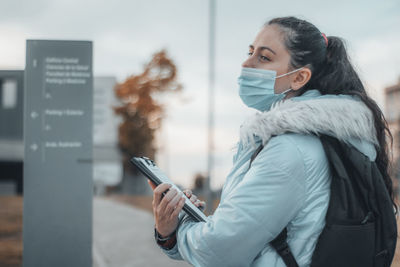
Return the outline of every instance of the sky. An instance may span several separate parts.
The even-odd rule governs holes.
[[[140,73],[144,64],[150,59],[152,54],[165,48],[178,67],[178,79],[185,87],[179,96],[168,95],[162,99],[167,108],[166,117],[158,134],[158,152],[156,158],[158,165],[167,172],[171,179],[186,187],[192,186],[194,174],[205,173],[207,165],[207,110],[208,88],[208,0],[150,0],[146,1],[64,0],[0,0],[0,69],[23,69],[25,64],[25,39],[91,40],[94,44],[94,76],[115,76],[120,83],[130,75]],[[400,0],[372,1],[316,1],[216,0],[215,117],[214,166],[211,185],[214,189],[221,187],[232,165],[233,148],[239,137],[239,127],[246,118],[255,112],[244,105],[239,98],[237,82],[242,62],[246,59],[249,45],[253,40],[263,23],[272,18],[282,16],[295,16],[310,21],[328,36],[339,36],[346,40],[348,52],[370,95],[384,108],[383,89],[398,82],[400,75]]]

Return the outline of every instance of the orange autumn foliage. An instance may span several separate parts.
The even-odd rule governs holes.
[[[177,69],[175,64],[167,55],[167,51],[163,50],[154,54],[151,60],[145,65],[142,73],[138,75],[133,75],[129,77],[122,83],[116,85],[114,89],[117,98],[121,101],[121,105],[114,108],[115,113],[122,116],[123,120],[119,127],[119,146],[124,156],[124,165],[127,169],[132,170],[132,166],[128,160],[133,156],[146,156],[153,159],[156,151],[154,144],[155,131],[160,128],[165,109],[163,105],[155,98],[160,98],[163,93],[182,91],[182,86],[177,81]]]

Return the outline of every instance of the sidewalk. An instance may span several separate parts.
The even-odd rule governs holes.
[[[178,261],[168,258],[158,247],[154,241],[153,234],[154,220],[152,215],[148,212],[123,204],[106,199],[95,197],[93,200],[93,267],[103,267],[160,266],[167,267],[192,266],[184,261]]]

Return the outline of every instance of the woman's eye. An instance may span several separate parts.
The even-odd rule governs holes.
[[[260,55],[259,58],[260,60],[265,61],[270,61],[270,59],[268,57]],[[253,54],[253,52],[248,52],[248,54],[247,52],[248,56],[252,56]]]
[[[260,56],[261,59],[265,61],[270,61],[270,59],[269,58],[264,56]]]

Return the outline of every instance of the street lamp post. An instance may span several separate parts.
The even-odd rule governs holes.
[[[215,0],[209,0],[209,65],[209,75],[208,79],[209,83],[208,106],[208,146],[207,169],[206,189],[207,211],[210,215],[213,210],[213,201],[214,203],[213,194],[211,188],[211,182],[213,166],[214,161],[213,157],[214,141],[214,116],[215,98],[214,94],[215,74],[215,22],[216,18],[215,5]]]

